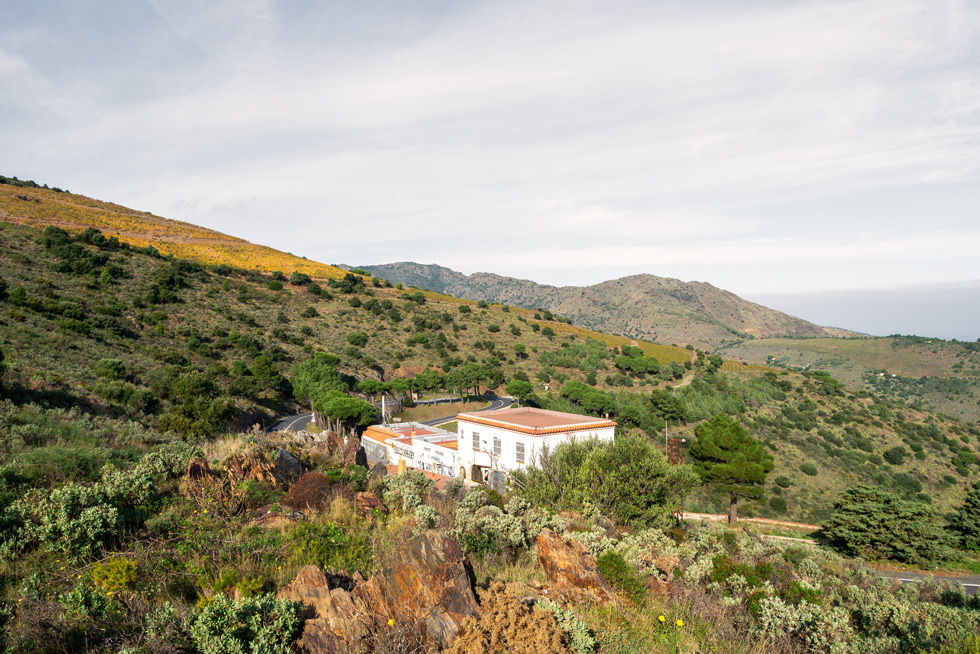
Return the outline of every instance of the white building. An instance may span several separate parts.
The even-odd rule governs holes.
[[[458,458],[461,472],[467,479],[488,484],[499,492],[503,492],[508,474],[514,470],[534,464],[544,447],[553,448],[562,443],[574,439],[594,438],[604,441],[613,441],[616,423],[612,420],[533,408],[519,408],[458,414]]]
[[[434,427],[425,426],[418,423],[400,423],[391,425],[374,425],[368,428],[360,438],[370,465],[380,462],[395,466],[424,470],[449,477],[457,476],[461,469],[458,453],[458,444],[456,434]]]

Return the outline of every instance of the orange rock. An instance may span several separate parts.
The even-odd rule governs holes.
[[[537,539],[538,560],[552,589],[573,602],[589,601],[601,604],[615,602],[615,594],[598,570],[594,560],[579,542],[565,541],[550,529],[544,529]]]

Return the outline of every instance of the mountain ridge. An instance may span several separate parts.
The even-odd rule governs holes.
[[[821,326],[747,300],[707,282],[685,282],[677,279],[641,273],[586,286],[554,286],[482,271],[468,275],[437,264],[421,264],[413,261],[359,267],[388,280],[466,299],[509,304],[526,308],[542,308],[570,318],[578,325],[621,335],[664,343],[691,344],[714,347],[733,339],[777,337],[833,337],[859,335],[852,331]]]

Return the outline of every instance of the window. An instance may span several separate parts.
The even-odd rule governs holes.
[[[519,463],[525,463],[525,445],[521,442],[516,442],[516,461]]]
[[[502,455],[502,445],[500,437],[494,437],[493,442],[493,452],[494,456],[499,457]]]
[[[475,430],[472,434],[472,447],[474,451],[480,450],[480,442],[479,435]]]

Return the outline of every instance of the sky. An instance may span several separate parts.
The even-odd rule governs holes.
[[[914,333],[967,340],[980,338],[979,310],[966,308],[980,280],[980,3],[970,0],[439,1],[103,0],[38,0],[5,6],[0,33],[0,172],[221,231],[325,263],[364,265],[404,261],[441,264],[465,273],[491,272],[557,285],[585,285],[640,272],[704,282],[812,320],[873,333]],[[913,309],[923,297],[931,301],[929,312]]]

